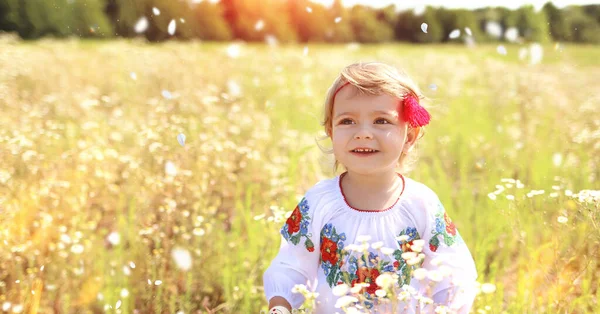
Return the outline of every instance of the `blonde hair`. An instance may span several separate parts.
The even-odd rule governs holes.
[[[345,66],[328,90],[324,104],[323,118],[320,124],[324,127],[325,135],[317,139],[317,145],[325,154],[333,154],[333,148],[326,149],[319,145],[318,141],[331,138],[332,134],[332,125],[334,100],[334,96],[338,88],[346,83],[355,87],[359,94],[365,95],[380,95],[385,94],[402,99],[406,93],[412,94],[419,99],[421,106],[426,98],[420,91],[418,87],[406,73],[400,71],[394,67],[380,62],[360,62]],[[405,172],[410,170],[409,166],[416,160],[416,153],[413,149],[410,153],[402,153],[398,161],[398,170]],[[336,173],[340,164],[336,158],[333,167],[333,172]],[[423,129],[421,126],[419,134],[421,138],[423,134]],[[408,125],[409,130],[413,129]]]

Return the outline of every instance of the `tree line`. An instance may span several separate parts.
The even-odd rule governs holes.
[[[464,40],[464,35],[456,36],[458,30],[469,37],[473,36],[478,42],[511,41],[515,40],[544,43],[552,41],[587,43],[600,43],[600,5],[569,6],[559,9],[550,2],[546,3],[541,11],[537,11],[531,6],[523,6],[514,10],[502,7],[490,7],[473,10],[440,8],[430,6],[417,13],[412,10],[400,11],[393,5],[381,8],[358,5],[346,7],[338,0],[328,7],[306,0],[59,0],[0,0],[0,31],[15,32],[23,39],[36,39],[48,36],[61,38],[75,36],[83,38],[144,37],[150,41],[162,41],[167,39],[221,41],[238,39],[246,41],[308,42],[345,42],[378,43],[396,41],[404,41],[422,43],[438,43]]]

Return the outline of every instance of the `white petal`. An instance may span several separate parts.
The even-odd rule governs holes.
[[[336,308],[340,308],[345,307],[353,303],[358,302],[358,299],[354,297],[350,296],[342,296],[336,301],[335,306]]]
[[[242,95],[242,91],[240,85],[234,80],[231,79],[227,81],[227,86],[228,94],[230,94],[232,96],[239,97]]]
[[[482,292],[487,294],[495,292],[496,288],[497,287],[493,284],[489,283],[485,283],[481,285],[481,290]]]
[[[553,164],[558,167],[559,166],[562,164],[562,154],[558,153],[555,153],[553,156]]]
[[[336,22],[334,23],[338,23],[343,19],[341,17],[336,17],[334,21]]]
[[[146,17],[141,17],[136,23],[134,27],[135,32],[137,33],[141,33],[145,32],[148,27],[148,21]]]
[[[154,7],[153,8],[153,14],[157,16],[160,15],[160,10],[158,8]]]
[[[402,242],[408,241],[409,237],[408,235],[402,235],[397,237],[396,236],[396,240]]]
[[[384,255],[390,255],[394,253],[394,249],[385,247],[383,247],[382,246],[381,251]]]
[[[427,33],[428,25],[427,23],[422,23],[421,26],[421,30],[425,33]]]
[[[173,20],[171,20],[168,26],[168,32],[170,35],[174,35],[176,30],[176,22],[173,18]]]
[[[502,27],[498,22],[492,21],[488,21],[486,24],[485,29],[488,34],[496,38],[499,38],[502,34]]]
[[[371,246],[373,249],[378,249],[382,248],[384,243],[382,241],[378,241],[379,242],[372,243]]]
[[[163,90],[161,93],[164,98],[167,99],[172,99],[172,94],[167,90]]]
[[[115,232],[112,232],[108,235],[107,240],[113,245],[118,245],[120,242],[120,237],[119,233]]]
[[[306,11],[309,13],[312,13],[312,8],[308,7],[306,7]]]
[[[168,176],[176,176],[177,174],[177,169],[172,161],[167,161],[165,164],[165,174]]]
[[[423,280],[425,278],[427,274],[427,270],[423,268],[418,268],[413,272],[413,276],[417,279],[419,280]]]
[[[256,22],[255,26],[255,30],[258,31],[262,30],[264,27],[264,21],[262,20],[260,20]]]
[[[333,295],[337,296],[341,296],[346,295],[349,290],[349,289],[348,285],[344,284],[340,284],[332,288],[332,291]]]
[[[394,282],[395,281],[393,277],[388,273],[384,273],[377,277],[376,282],[377,285],[384,289],[386,289],[391,286]]]
[[[227,53],[230,58],[236,58],[240,56],[240,45],[238,44],[230,44],[227,48]]]
[[[184,271],[189,271],[187,270],[191,269],[192,263],[192,258],[190,253],[188,250],[181,248],[174,248],[171,253],[172,257],[175,262],[176,266],[180,269]]]
[[[71,248],[71,252],[75,254],[79,254],[83,253],[84,249],[84,246],[80,244],[74,244]]]
[[[506,55],[507,53],[506,49],[503,45],[499,45],[498,47],[497,45],[497,51],[499,54]]]
[[[424,244],[426,242],[422,239],[418,239],[413,241],[413,246],[421,246],[421,248]]]
[[[504,34],[504,37],[510,42],[514,42],[518,39],[519,33],[517,28],[515,27],[509,27]]]
[[[177,139],[180,145],[183,146],[185,145],[186,136],[182,133],[180,133],[177,137]]]
[[[12,311],[14,313],[21,313],[23,310],[23,305],[19,304],[17,304],[13,306]]]
[[[404,252],[406,253],[402,253],[401,256],[404,260],[409,260],[414,258],[418,255],[414,252]]]
[[[121,305],[121,300],[119,300],[116,302],[115,309],[119,309]]]
[[[460,30],[458,29],[453,30],[449,35],[449,38],[454,39],[459,37],[460,35]]]
[[[465,31],[468,36],[472,36],[472,33],[469,27],[465,27]]]
[[[534,65],[540,63],[543,57],[543,49],[541,45],[536,43],[534,43],[530,45],[529,53],[530,55],[530,64]]]
[[[278,45],[278,41],[276,37],[272,35],[268,34],[270,35],[265,35],[265,42],[266,42],[268,46],[273,47]]]

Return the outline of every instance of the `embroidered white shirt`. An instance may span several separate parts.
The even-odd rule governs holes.
[[[392,305],[382,299],[405,297],[405,301],[399,301],[396,313],[415,313],[420,306],[421,312],[431,313],[437,305],[444,305],[465,313],[469,312],[475,297],[475,283],[477,272],[471,253],[435,193],[425,185],[409,178],[402,177],[404,182],[401,196],[393,206],[382,211],[362,211],[353,208],[346,202],[340,183],[342,175],[322,180],[309,189],[280,230],[282,237],[279,252],[263,275],[263,282],[267,301],[276,296],[284,297],[296,310],[305,302],[303,294],[291,292],[295,285],[304,284],[311,290],[319,294],[316,300],[315,313],[344,313],[340,307],[345,300],[333,294],[333,288],[345,282],[351,289],[356,283],[365,283],[365,288],[358,293],[363,301],[358,303],[371,313],[391,313]],[[395,274],[399,277],[394,283],[396,295],[380,297],[375,292],[381,288],[375,281],[383,273]],[[427,275],[422,279],[413,272],[418,268],[427,269]],[[429,305],[416,299],[418,295],[428,297],[435,303]],[[414,259],[404,260],[402,253],[413,252],[404,255]],[[357,296],[348,290],[347,295]]]

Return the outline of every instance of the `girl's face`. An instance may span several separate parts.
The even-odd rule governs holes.
[[[397,105],[400,99],[386,94],[376,96],[364,95],[355,95],[354,91],[355,87],[347,86],[341,89],[336,96],[333,106],[332,127],[332,139],[334,155],[339,162],[345,166],[348,170],[362,174],[378,173],[384,171],[394,171],[402,151],[408,151],[416,139],[415,132],[407,132],[407,123],[398,119]],[[376,150],[372,153],[365,153],[353,152],[358,148]]]

